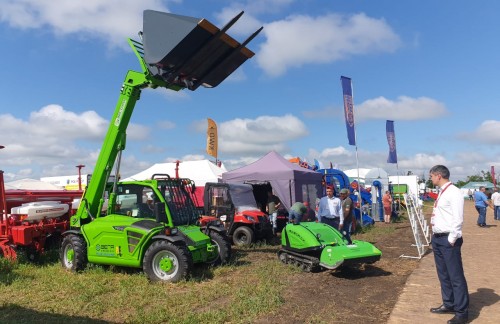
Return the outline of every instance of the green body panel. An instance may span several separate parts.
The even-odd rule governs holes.
[[[320,261],[320,265],[329,269],[334,269],[346,262],[354,261],[353,263],[358,263],[355,261],[361,260],[378,260],[381,256],[382,252],[369,242],[354,240],[352,245],[338,245],[326,246],[321,253]]]
[[[215,246],[211,245],[211,238],[201,231],[200,232],[200,227],[193,225],[189,225],[187,226],[181,226],[177,227],[182,233],[188,237],[188,250],[191,252],[193,263],[197,263],[204,262],[215,257],[218,252]]]
[[[352,245],[348,245],[347,241],[339,231],[332,227],[326,224],[313,222],[303,222],[299,224],[287,224],[282,234],[282,243],[283,249],[319,257],[320,265],[328,269],[334,269],[346,262],[351,262],[353,263],[366,261],[371,262],[378,260],[381,256],[382,252],[372,244],[364,241],[354,240]]]
[[[288,224],[285,229],[285,234],[282,233],[282,246],[290,246],[295,249],[309,249],[315,247],[320,247],[326,245],[345,245],[342,234],[327,224],[312,222],[303,222],[297,225],[295,224]],[[288,239],[289,244],[286,243]]]
[[[151,237],[162,232],[165,226],[152,220],[143,219],[120,215],[109,215],[107,216],[98,218],[88,224],[82,225],[81,230],[87,243],[88,261],[94,263],[106,264],[131,267],[141,267],[144,253],[151,241]]]

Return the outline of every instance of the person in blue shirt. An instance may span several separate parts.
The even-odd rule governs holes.
[[[474,194],[475,207],[478,212],[478,216],[477,225],[481,227],[486,227],[486,209],[488,206],[493,209],[494,209],[493,205],[492,205],[491,201],[488,200],[488,198],[485,193],[486,189],[484,186],[481,186],[478,192],[477,190]]]

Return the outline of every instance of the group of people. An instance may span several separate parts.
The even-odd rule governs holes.
[[[445,165],[436,165],[430,169],[429,174],[430,179],[435,186],[439,188],[439,192],[434,204],[431,219],[432,233],[432,244],[437,274],[441,287],[442,305],[431,308],[430,312],[437,314],[455,314],[447,323],[452,324],[468,323],[469,297],[467,282],[464,273],[461,252],[461,247],[463,243],[462,232],[464,204],[464,198],[461,190],[450,182],[450,171]],[[325,196],[319,202],[317,217],[317,221],[328,224],[336,229],[341,230],[351,244],[350,233],[355,225],[353,211],[353,203],[349,196],[349,189],[340,190],[340,198],[335,197],[333,187],[327,187]],[[474,197],[476,208],[479,214],[478,221],[479,226],[485,223],[486,208],[489,206],[495,210],[495,219],[500,220],[500,194],[497,189],[491,197],[493,203],[488,200],[484,192],[485,188],[481,187]],[[297,202],[291,208],[289,212],[289,222],[300,223],[308,209],[303,203]],[[384,222],[390,221],[391,210],[387,209],[392,205],[392,199],[389,192],[386,192],[383,199],[384,209]]]
[[[494,220],[500,220],[500,193],[498,192],[498,188],[495,187],[492,195],[491,196],[491,201],[486,194],[486,189],[484,186],[480,186],[479,191],[474,192],[473,198],[478,215],[477,225],[481,227],[487,227],[486,220],[486,216],[488,206],[494,211]]]

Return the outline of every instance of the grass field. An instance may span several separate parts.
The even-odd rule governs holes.
[[[277,261],[275,246],[262,245],[244,249],[236,250],[231,265],[215,268],[200,266],[196,268],[190,280],[175,284],[150,284],[141,271],[91,265],[81,273],[69,273],[60,266],[55,253],[48,255],[40,266],[21,262],[9,270],[2,261],[3,269],[0,274],[0,323],[19,323],[40,322],[61,323],[70,321],[74,323],[104,322],[135,323],[158,323],[247,322],[264,312],[269,312],[281,305],[280,291],[288,275],[298,271],[294,268],[285,266]],[[269,252],[270,258],[257,262],[249,262],[242,260],[253,249]]]
[[[39,264],[34,264],[21,260],[14,265],[0,257],[0,323],[89,323],[250,323],[266,314],[272,314],[282,307],[284,300],[284,291],[290,287],[290,279],[301,271],[291,266],[283,265],[276,256],[279,246],[258,244],[247,248],[234,248],[232,260],[229,265],[213,268],[205,266],[196,266],[189,280],[175,284],[165,283],[151,284],[140,269],[128,269],[109,266],[90,265],[81,273],[66,272],[59,264],[57,250],[46,254]],[[395,226],[374,226],[364,227],[352,238],[368,241],[375,241],[381,237],[394,235]],[[406,220],[404,214],[400,220]]]

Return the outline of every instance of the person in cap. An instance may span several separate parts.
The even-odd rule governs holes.
[[[344,219],[343,226],[341,230],[347,240],[349,244],[352,244],[351,235],[350,237],[351,231],[355,230],[354,208],[352,199],[349,197],[350,191],[346,187],[340,191],[340,198],[342,202],[342,207]]]
[[[326,189],[326,195],[320,199],[317,218],[319,222],[327,224],[333,227],[338,230],[342,226],[344,221],[343,216],[342,203],[339,198],[334,196],[334,191],[332,186],[328,186]]]

